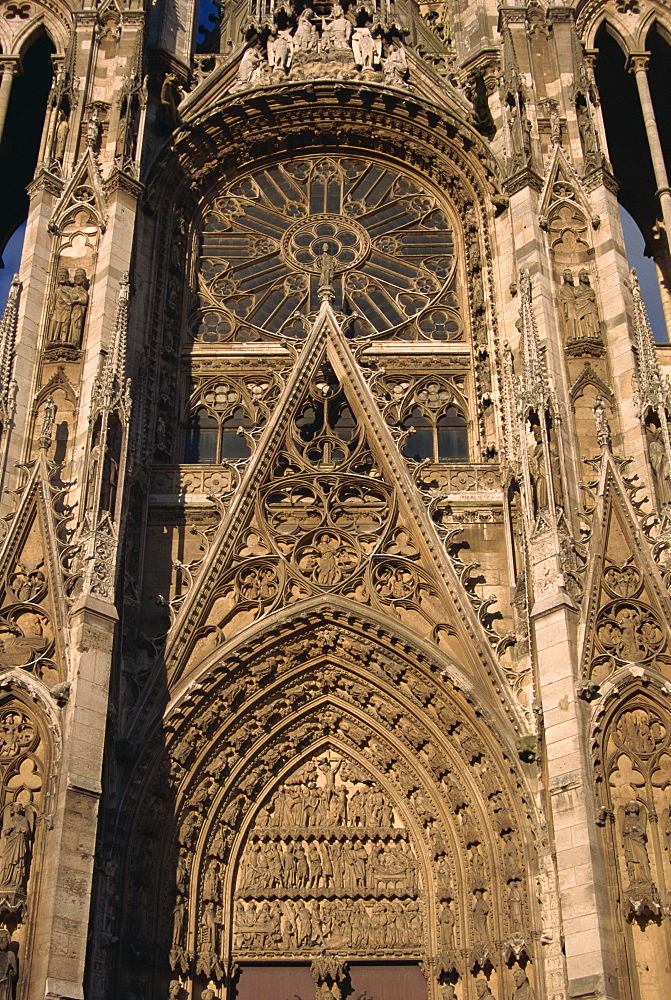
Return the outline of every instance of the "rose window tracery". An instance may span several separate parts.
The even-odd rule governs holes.
[[[201,343],[258,340],[275,336],[305,336],[302,326],[296,323],[296,312],[307,314],[319,308],[318,290],[326,254],[335,294],[334,308],[352,318],[348,325],[348,336],[384,336],[410,340],[463,341],[463,324],[458,305],[454,240],[450,218],[438,198],[421,190],[413,179],[389,168],[363,160],[335,157],[306,158],[270,167],[233,182],[211,202],[203,220],[197,252],[197,306],[190,319],[191,337]]]

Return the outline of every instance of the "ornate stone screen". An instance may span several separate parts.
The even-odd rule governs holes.
[[[304,332],[303,316],[318,309],[318,292],[325,254],[335,292],[334,307],[348,317],[349,336],[381,336],[409,340],[457,341],[464,338],[456,290],[454,237],[446,208],[411,177],[383,165],[360,159],[331,156],[302,158],[260,170],[231,182],[211,200],[203,216],[196,254],[197,306],[190,318],[191,337],[201,343],[259,340],[280,336],[302,337]]]

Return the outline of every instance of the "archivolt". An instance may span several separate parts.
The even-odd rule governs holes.
[[[125,855],[137,861],[126,875],[126,899],[135,897],[138,872],[158,873],[146,894],[165,931],[157,945],[178,972],[221,978],[233,955],[233,911],[240,860],[250,836],[263,841],[258,819],[280,787],[301,780],[327,753],[370,775],[351,784],[345,798],[368,784],[382,789],[407,837],[421,872],[421,902],[426,918],[426,933],[416,949],[424,955],[450,952],[439,933],[439,918],[446,904],[456,916],[458,946],[471,968],[497,962],[519,949],[534,957],[531,935],[539,929],[531,878],[537,872],[532,830],[536,825],[523,779],[492,725],[485,724],[470,700],[426,661],[401,643],[384,643],[370,632],[302,624],[282,641],[271,635],[201,676],[166,713],[164,739],[155,752],[134,811],[134,845]],[[482,916],[475,904],[485,899],[490,941],[482,941]],[[402,833],[378,833],[366,840],[390,843]],[[509,896],[519,893],[519,903],[511,907]]]

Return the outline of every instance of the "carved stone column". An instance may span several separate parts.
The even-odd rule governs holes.
[[[0,60],[1,73],[0,82],[0,142],[3,135],[7,111],[11,94],[12,85],[14,77],[20,70],[20,61],[18,56],[4,57]]]
[[[647,73],[649,58],[649,52],[631,54],[629,58],[629,70],[635,76],[657,186],[656,194],[659,200],[667,236],[667,240],[671,240],[671,193],[661,144],[650,91]]]

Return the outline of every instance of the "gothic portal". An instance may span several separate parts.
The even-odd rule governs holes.
[[[671,14],[664,0],[576,0],[572,2],[232,0],[197,5],[186,0],[0,0],[0,241],[25,227],[22,257],[0,321],[0,1000],[656,1000],[671,995],[671,352],[664,340],[671,282]],[[644,243],[650,274],[639,279],[625,250],[622,219]]]

